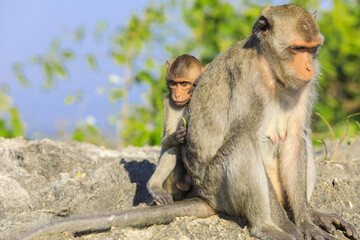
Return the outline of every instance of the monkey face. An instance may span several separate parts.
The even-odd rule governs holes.
[[[316,75],[318,67],[318,63],[317,58],[319,50],[323,42],[323,37],[320,32],[313,16],[304,10],[293,5],[284,5],[276,7],[268,7],[263,10],[262,14],[253,27],[253,32],[260,41],[264,47],[264,52],[272,66],[273,70],[277,76],[277,79],[286,86],[298,88],[310,82]]]
[[[187,104],[190,99],[191,96],[190,91],[192,86],[194,82],[192,79],[176,78],[169,80],[167,82],[169,88],[171,92],[171,98],[174,103],[178,106],[183,106]]]
[[[317,62],[317,58],[320,47],[322,43],[322,40],[313,41],[311,42],[307,42],[300,40],[293,40],[287,50],[289,51],[291,56],[290,61],[286,61],[285,68],[288,69],[287,73],[291,76],[287,76],[289,80],[292,80],[292,83],[296,85],[302,85],[306,84],[311,81],[314,77],[316,72],[318,63]]]

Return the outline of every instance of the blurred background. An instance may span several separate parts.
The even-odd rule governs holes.
[[[294,3],[312,12],[317,11],[317,21],[326,40],[321,52],[322,74],[318,87],[319,95],[312,121],[313,139],[315,143],[330,137],[345,138],[350,145],[360,137],[360,0],[292,1],[210,0],[188,0],[151,1],[145,0],[125,1],[109,0],[100,2],[95,0],[79,1],[64,0],[60,1],[34,0],[29,1],[9,0],[0,0],[0,136],[8,138],[23,136],[28,139],[48,138],[65,141],[74,140],[112,147],[154,145],[160,145],[163,119],[163,99],[167,92],[165,81],[165,62],[185,53],[193,54],[205,65],[236,42],[250,35],[252,27],[262,7],[268,5]]]

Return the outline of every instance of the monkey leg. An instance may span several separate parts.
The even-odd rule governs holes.
[[[184,166],[182,161],[178,158],[176,162],[175,168],[173,170],[168,177],[163,185],[164,190],[171,195],[174,201],[182,200],[185,196],[187,191],[190,189],[191,185],[186,183],[186,170]]]
[[[297,239],[303,239],[303,235],[299,229],[297,228],[293,222],[291,222],[284,208],[280,202],[278,198],[275,190],[269,178],[268,180],[270,203],[271,216],[275,224],[278,226],[286,232],[292,234]]]
[[[310,207],[308,201],[309,200],[315,184],[315,164],[312,152],[312,147],[309,136],[307,134],[301,135],[297,134],[294,130],[293,132],[289,131],[287,137],[282,146],[280,153],[280,171],[282,180],[288,201],[288,203],[294,217],[295,225],[301,230],[305,237],[305,239],[314,239],[335,240],[336,238],[326,233],[314,224],[309,214]]]
[[[237,216],[244,215],[248,220],[251,226],[251,234],[262,239],[295,239],[299,233],[293,234],[287,233],[278,226],[277,226],[272,217],[270,199],[269,184],[257,143],[252,137],[241,134],[235,135],[220,148],[210,163],[203,171],[203,179],[200,186],[195,186],[196,192],[209,202],[210,205],[217,210],[225,212],[230,215]],[[279,222],[280,216],[275,219]],[[274,212],[273,215],[279,214]],[[273,193],[272,197],[276,196]],[[287,218],[287,216],[283,215],[282,216]]]
[[[154,198],[156,200],[161,204],[168,204],[173,202],[172,196],[162,187],[164,183],[168,178],[171,173],[174,169],[176,165],[177,159],[179,152],[178,147],[173,147],[169,149],[160,157],[157,168],[147,184],[147,188],[150,193]]]

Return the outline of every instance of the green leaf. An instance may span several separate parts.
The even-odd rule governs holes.
[[[124,94],[123,90],[119,88],[114,88],[116,89],[111,90],[109,94],[109,98],[112,103],[114,103],[121,100],[123,98]]]
[[[17,72],[16,74],[15,72],[15,77],[18,82],[23,86],[25,87],[29,87],[30,86],[30,82],[28,80],[22,72]]]
[[[139,72],[137,77],[136,78],[137,81],[139,82],[143,82],[149,84],[150,84],[154,83],[154,79],[152,78],[148,72],[142,71],[140,72]]]
[[[100,40],[102,40],[104,36],[104,32],[105,32],[107,28],[107,23],[105,21],[101,21],[97,23],[95,31],[95,39],[99,41]]]
[[[64,103],[67,105],[73,104],[74,103],[79,102],[81,101],[83,96],[83,92],[80,90],[78,90],[75,94],[69,95],[66,96],[64,100]]]
[[[73,35],[73,40],[75,43],[79,43],[83,41],[85,35],[85,31],[84,28],[80,27],[78,28],[77,28]]]
[[[20,116],[19,111],[15,108],[11,108],[9,112],[10,116],[10,119],[12,128],[12,133],[13,137],[22,136],[24,135],[24,129]]]
[[[62,57],[67,60],[70,60],[74,58],[74,54],[73,51],[69,50],[65,50],[63,51],[62,52]]]
[[[10,97],[6,94],[2,92],[0,92],[0,111],[5,112],[7,112],[10,108],[12,105],[12,101],[11,97]]]
[[[89,54],[86,57],[86,59],[88,66],[94,70],[96,70],[98,67],[97,62],[94,56],[95,55]]]
[[[41,63],[42,59],[40,56],[37,56],[35,55],[30,58],[30,63],[34,64],[38,64]]]
[[[119,66],[123,65],[125,62],[125,56],[114,52],[110,54],[112,55],[111,56],[115,64]]]
[[[184,127],[186,128],[187,124],[187,122],[185,118],[183,116],[182,118]]]
[[[59,77],[64,79],[68,77],[68,74],[64,67],[65,66],[63,66],[59,64],[58,64],[54,66],[54,72],[55,72],[58,77],[59,75]]]

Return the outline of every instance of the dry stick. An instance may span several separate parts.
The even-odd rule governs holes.
[[[357,120],[356,123],[360,129],[360,124]]]
[[[335,152],[334,150],[335,155],[334,160],[337,160],[338,156],[338,146],[339,146],[337,141],[336,140],[335,135],[332,128],[328,122],[320,113],[316,112],[314,113],[321,118],[325,123],[329,129],[333,138],[335,145]]]
[[[358,138],[357,136],[353,141],[351,141],[350,145],[349,145],[342,155],[341,158],[343,160],[345,160],[346,155],[352,147],[354,143],[355,143]]]
[[[360,113],[353,113],[355,114],[351,114],[346,117],[346,130],[344,135],[339,144],[340,146],[341,144],[344,140],[348,133],[349,127],[350,122],[349,121],[350,118],[356,116],[360,115]],[[356,122],[358,123],[357,120]]]
[[[360,113],[353,113],[355,114],[348,115],[346,118],[346,130],[344,135],[339,144],[340,145],[344,140],[348,133],[349,126],[350,124],[349,119],[352,117],[360,115]],[[356,142],[357,138],[357,136],[353,142],[352,140],[350,144],[344,152],[341,157],[342,160],[345,160],[346,155],[349,151],[352,146],[353,146],[354,142]],[[356,124],[360,127],[359,123],[360,122],[356,121]]]
[[[316,140],[319,142],[323,144],[325,151],[325,155],[324,160],[329,160],[328,156],[328,152],[326,144],[324,140]]]

